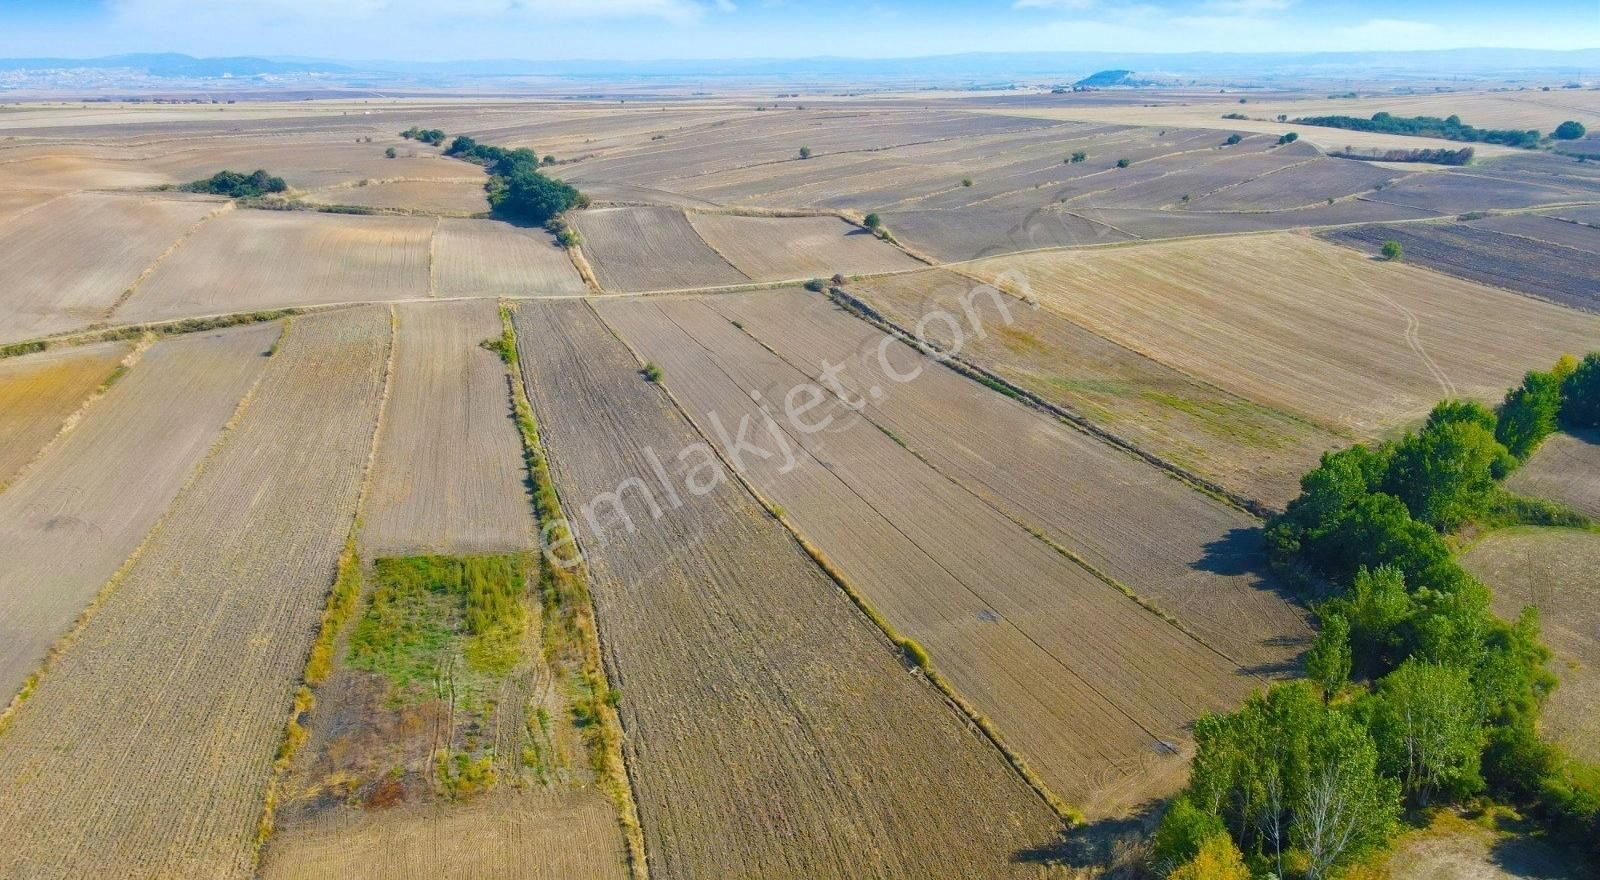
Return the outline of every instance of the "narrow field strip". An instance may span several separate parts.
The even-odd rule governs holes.
[[[163,341],[146,352],[139,365],[125,376],[0,497],[0,699],[8,701],[28,675],[165,512],[268,361],[263,356],[279,333],[279,327],[266,324]]]
[[[503,365],[482,343],[499,338],[501,328],[495,300],[467,300],[396,305],[395,376],[385,420],[378,437],[371,495],[368,499],[361,543],[365,556],[423,553],[453,554],[521,551],[533,545],[534,528],[517,434],[507,398]]]
[[[0,875],[41,878],[127,875],[245,877],[251,873],[258,818],[287,713],[356,504],[362,467],[370,452],[389,345],[389,321],[385,310],[361,309],[299,319],[265,372],[252,404],[219,450],[177,500],[136,561],[0,737]]]
[[[853,877],[892,876],[989,877],[1037,873],[1025,852],[1050,843],[1060,825],[1047,805],[1019,778],[987,740],[901,663],[896,650],[749,495],[733,483],[676,408],[639,375],[638,362],[583,302],[536,302],[521,304],[515,315],[522,368],[551,458],[551,469],[588,560],[600,632],[627,736],[625,744],[653,876]],[[632,527],[603,511],[621,485]],[[639,487],[655,487],[660,515],[634,497]],[[603,513],[588,521],[597,498]]]
[[[67,421],[96,390],[117,372],[118,364],[131,349],[126,343],[101,343],[75,349],[43,352],[0,362],[0,491],[57,435]]]
[[[1108,793],[1175,774],[1187,722],[1248,692],[1254,681],[1229,662],[1133,602],[931,468],[836,400],[818,404],[806,423],[829,422],[811,434],[775,415],[792,392],[817,381],[773,355],[701,300],[604,302],[595,306],[632,346],[662,369],[663,381],[710,443],[729,452],[736,465],[829,558],[895,628],[925,647],[933,662],[1027,759],[1054,792],[1096,816]]]

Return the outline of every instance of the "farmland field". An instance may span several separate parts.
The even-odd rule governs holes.
[[[274,324],[166,341],[153,346],[123,378],[85,412],[73,429],[56,439],[33,466],[0,495],[0,669],[0,696],[8,700],[53,644],[142,541],[190,476],[265,364],[264,354],[281,330]]]
[[[463,216],[487,212],[489,208],[482,180],[465,179],[461,180],[442,179],[438,180],[382,180],[329,187],[311,191],[302,197],[305,201],[318,204],[341,205],[402,210],[451,216]]]
[[[928,270],[850,284],[847,289],[896,325],[932,343],[1002,377],[1160,457],[1245,496],[1281,506],[1298,493],[1298,477],[1313,466],[1322,451],[1344,442],[1340,434],[1218,388],[1103,338],[1048,310],[978,292],[975,280],[946,270]],[[956,328],[930,316],[942,313],[961,317]]]
[[[1531,458],[1507,482],[1508,488],[1523,494],[1558,501],[1600,520],[1600,432],[1590,430],[1574,433],[1562,433],[1551,436]]]
[[[118,364],[132,348],[128,344],[104,343],[98,345],[56,350],[0,361],[0,489],[9,483],[34,455],[64,427],[70,417],[101,383],[110,379]]]
[[[279,352],[269,362],[249,406],[154,530],[131,566],[73,638],[0,739],[0,875],[38,878],[123,875],[245,877],[251,874],[253,845],[273,758],[357,498],[377,419],[390,335],[388,316],[383,309],[361,309],[297,320]]]
[[[586,252],[593,263],[600,285],[607,290],[641,291],[714,286],[747,282],[751,280],[704,242],[681,210],[666,208],[609,208],[582,212],[576,224],[584,237]]]
[[[810,277],[829,277],[836,273],[867,274],[919,268],[921,264],[862,229],[829,217],[776,218],[690,213],[690,224],[707,244],[745,275],[755,280],[792,280]]]
[[[1558,209],[1549,216],[1520,214],[1495,217],[1468,223],[1473,227],[1568,247],[1594,254],[1600,254],[1600,228],[1559,219],[1562,210]]]
[[[130,285],[153,263],[195,226],[222,206],[213,202],[118,195],[78,194],[44,205],[0,234],[0,343],[80,328],[106,319]]]
[[[560,490],[576,519],[584,508],[600,512],[575,523],[593,578],[594,601],[611,680],[624,696],[619,706],[652,876],[837,876],[925,874],[983,877],[1033,872],[1016,854],[1053,838],[1055,818],[990,745],[899,659],[891,647],[765,511],[728,477],[671,403],[639,375],[639,365],[584,303],[529,302],[515,312],[522,365]],[[643,503],[595,508],[605,493],[666,491],[649,460],[659,465],[679,489],[659,501],[660,517]]]
[[[434,221],[426,218],[344,216],[271,211],[235,210],[208,222],[151,273],[116,314],[122,321],[150,321],[186,316],[250,311],[284,306],[425,297],[429,292],[429,244]]]
[[[447,219],[441,221],[434,238],[434,271],[438,296],[497,296],[516,297],[558,294],[565,295],[585,293],[585,285],[566,253],[544,231],[523,229],[495,221]]]
[[[1582,530],[1520,528],[1493,533],[1484,538],[1463,557],[1464,565],[1494,590],[1496,612],[1511,620],[1527,605],[1538,609],[1543,637],[1554,653],[1550,666],[1560,682],[1541,717],[1543,735],[1565,745],[1575,755],[1587,761],[1600,761],[1600,716],[1593,711],[1600,698],[1600,590],[1600,534]]]
[[[1482,228],[1460,225],[1412,225],[1404,227],[1362,227],[1329,233],[1330,240],[1356,247],[1375,255],[1387,239],[1401,243],[1405,259],[1423,266],[1481,283],[1497,286],[1591,312],[1600,312],[1600,278],[1593,270],[1596,254]]]
[[[1458,396],[1495,402],[1527,369],[1544,369],[1565,351],[1587,351],[1600,335],[1600,320],[1553,305],[1409,266],[1377,263],[1355,252],[1293,233],[1210,242],[1158,244],[1093,252],[1064,252],[988,261],[970,267],[975,275],[993,277],[1004,271],[1020,272],[1041,305],[1106,338],[1251,400],[1357,436],[1373,436],[1423,416],[1441,396]],[[1124,292],[1117,298],[1103,295],[1108,288]]]
[[[1165,785],[1178,762],[1185,725],[1210,708],[1238,698],[1258,683],[1225,657],[1146,610],[914,455],[884,430],[845,416],[837,402],[823,405],[815,418],[838,417],[814,435],[765,421],[755,395],[776,401],[789,389],[811,385],[809,374],[783,361],[701,301],[603,303],[596,307],[641,354],[661,367],[665,383],[709,442],[729,447],[738,468],[768,497],[793,517],[800,533],[822,549],[890,623],[927,648],[935,666],[1018,748],[1056,793],[1095,815],[1120,808]],[[760,455],[730,442],[752,425]],[[890,393],[918,395],[921,380]],[[1046,421],[1032,427],[1048,435],[1055,429]]]
[[[394,385],[378,441],[362,543],[369,553],[391,555],[404,552],[465,553],[518,551],[531,545],[533,529],[530,502],[523,487],[522,449],[512,419],[505,373],[498,357],[480,345],[485,340],[498,338],[501,328],[496,306],[492,300],[407,304],[396,307]]]

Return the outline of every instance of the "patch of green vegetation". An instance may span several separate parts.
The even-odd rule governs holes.
[[[192,182],[181,187],[183,191],[227,196],[231,198],[256,198],[268,194],[285,192],[288,187],[283,178],[270,175],[265,171],[259,169],[249,174],[244,174],[227,170],[221,171],[206,179]]]
[[[648,381],[655,383],[659,383],[663,377],[663,373],[660,367],[653,363],[647,363],[641,372]]]
[[[1256,448],[1281,448],[1285,438],[1263,426],[1261,409],[1247,402],[1203,401],[1152,391],[1144,391],[1139,396],[1165,407],[1179,411],[1193,418],[1205,429],[1214,435],[1229,437]]]
[[[519,556],[421,557],[378,559],[374,566],[375,586],[367,608],[351,637],[348,660],[351,667],[381,675],[390,682],[393,698],[402,702],[441,688],[441,677],[467,675],[452,686],[472,691],[471,677],[497,678],[509,673],[520,659],[520,641],[527,622],[527,610],[522,602],[526,580],[525,564]],[[457,671],[456,661],[464,661],[464,669]]]

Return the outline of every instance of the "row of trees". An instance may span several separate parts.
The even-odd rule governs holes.
[[[1547,372],[1530,372],[1494,412],[1476,403],[1447,401],[1436,407],[1421,430],[1394,442],[1333,452],[1301,480],[1302,494],[1268,525],[1267,543],[1275,565],[1305,585],[1321,627],[1305,659],[1308,681],[1279,685],[1250,699],[1238,712],[1204,717],[1196,726],[1197,751],[1189,786],[1168,810],[1154,841],[1158,867],[1177,876],[1202,876],[1187,866],[1227,851],[1251,872],[1322,879],[1379,846],[1395,832],[1403,808],[1489,796],[1532,808],[1569,839],[1592,848],[1600,838],[1600,771],[1572,761],[1536,735],[1537,714],[1553,685],[1533,608],[1507,624],[1492,613],[1490,591],[1457,563],[1444,536],[1468,522],[1524,521],[1581,523],[1584,518],[1551,505],[1513,498],[1498,485],[1558,427],[1600,426],[1600,352],[1580,362],[1568,357]]]
[[[1444,148],[1432,149],[1392,149],[1384,151],[1357,151],[1347,146],[1344,150],[1328,152],[1331,157],[1376,161],[1429,163],[1456,166],[1464,166],[1470,164],[1475,154],[1472,146],[1454,150]]]
[[[424,129],[414,126],[400,133],[401,137],[415,140],[435,146],[441,145],[446,137],[445,132],[439,129]]]
[[[508,149],[476,142],[472,137],[462,135],[453,139],[444,154],[485,165],[490,175],[487,187],[491,207],[498,216],[520,223],[547,224],[569,209],[587,207],[589,199],[569,184],[546,176],[539,169],[554,163],[554,158],[548,156],[541,160],[535,151],[527,148]],[[569,246],[577,243],[576,231],[572,231],[562,244]]]
[[[1401,117],[1380,111],[1369,118],[1339,115],[1304,117],[1294,120],[1298,124],[1302,124],[1362,131],[1444,138],[1450,140],[1489,143],[1531,148],[1539,143],[1541,136],[1537,130],[1480,129],[1462,122],[1459,116],[1454,115],[1444,118],[1425,116]]]

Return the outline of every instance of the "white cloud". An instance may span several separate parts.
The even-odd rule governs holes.
[[[1296,0],[1207,0],[1202,5],[1207,9],[1227,14],[1250,15],[1285,11],[1295,4]]]

